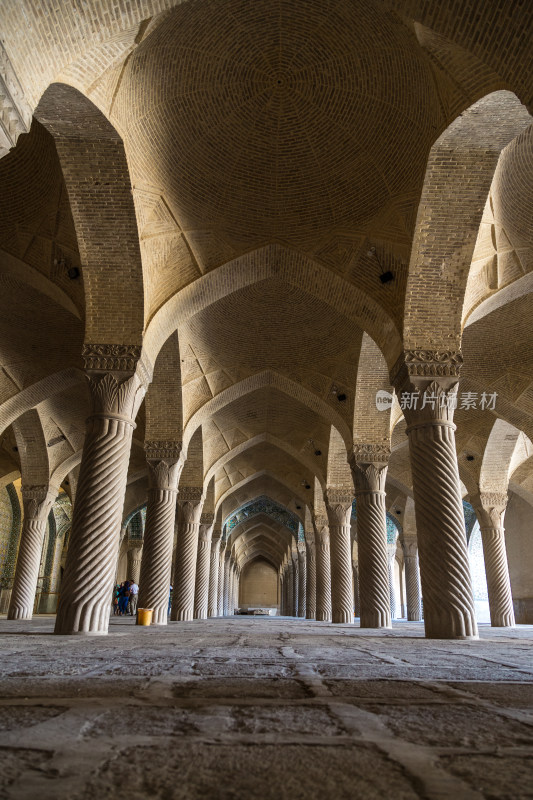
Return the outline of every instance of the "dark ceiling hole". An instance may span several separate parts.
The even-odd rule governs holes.
[[[337,395],[337,398],[339,402],[345,402],[347,397],[346,394],[342,393]]]
[[[322,453],[322,451],[318,449],[314,451],[315,456],[320,456]]]

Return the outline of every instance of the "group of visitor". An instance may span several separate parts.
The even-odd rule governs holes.
[[[128,580],[115,585],[113,593],[113,614],[119,616],[123,616],[128,614],[132,615],[136,614],[138,594],[139,588],[137,583],[132,580]]]

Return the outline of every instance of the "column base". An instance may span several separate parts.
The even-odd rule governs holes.
[[[342,611],[334,611],[332,615],[332,622],[335,624],[353,624],[354,618],[352,612]]]
[[[430,634],[432,635],[426,633],[425,638],[429,639],[438,640],[468,641],[474,641],[479,640],[479,634],[465,635],[448,635]]]
[[[388,614],[377,612],[369,614],[362,613],[360,619],[360,628],[383,629],[392,629],[392,621]]]
[[[179,609],[171,613],[171,621],[192,621],[194,618],[194,610],[189,608],[190,609]]]
[[[33,613],[25,611],[21,611],[17,609],[13,610],[9,610],[7,615],[7,619],[13,621],[31,621],[33,617]]]
[[[319,621],[323,621],[330,622],[332,621],[331,616],[330,614],[322,612],[317,612],[316,615],[316,620]]]

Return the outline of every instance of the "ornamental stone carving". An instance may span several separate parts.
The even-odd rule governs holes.
[[[86,370],[97,370],[121,372],[134,372],[141,355],[142,349],[141,345],[105,344],[85,343],[82,348],[82,356],[84,360]]]

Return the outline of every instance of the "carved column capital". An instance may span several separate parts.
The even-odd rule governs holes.
[[[202,487],[179,487],[178,498],[178,505],[183,516],[183,521],[185,524],[192,523],[199,523],[205,496]]]
[[[340,490],[328,488],[324,494],[324,500],[326,507],[329,526],[343,526],[350,525],[350,519],[353,500],[353,494],[345,490]]]
[[[478,495],[471,498],[474,507],[482,530],[489,528],[503,528],[503,524],[505,512],[508,500],[508,495],[504,492],[480,492]]]
[[[459,350],[431,349],[414,349],[404,351],[397,360],[390,373],[390,379],[397,392],[403,390],[405,385],[412,385],[422,387],[436,379],[442,386],[449,387],[457,383],[463,362],[463,356]]]
[[[22,485],[21,492],[23,501],[24,517],[38,521],[45,521],[54,503],[58,493],[54,488],[47,485]]]
[[[391,452],[390,444],[385,441],[380,443],[354,443],[352,451],[348,459],[349,463],[353,471],[355,465],[362,464],[372,464],[387,465],[390,458]]]
[[[165,490],[177,492],[178,483],[181,472],[183,468],[183,461],[180,454],[180,447],[181,443],[163,442],[151,442],[145,442],[145,448],[147,460],[150,489],[159,490]],[[166,446],[165,448],[159,445],[170,445],[175,443],[175,447]]]
[[[211,541],[213,527],[212,529],[212,523],[202,522],[202,517],[200,521],[199,534],[199,544],[200,542],[204,545],[209,545],[210,547]]]
[[[401,541],[403,547],[404,557],[405,559],[410,558],[416,558],[418,551],[418,547],[417,540],[413,538],[404,537]]]
[[[407,432],[414,427],[436,424],[453,426],[454,411],[457,405],[457,390],[460,371],[463,361],[462,352],[455,350],[409,350],[402,354],[391,371],[391,380],[396,390],[408,427]]]
[[[350,462],[352,471],[356,498],[360,494],[377,493],[385,494],[385,490],[387,470],[387,464],[382,462],[368,463],[359,463],[354,460]]]

